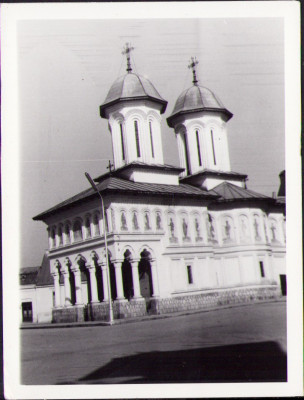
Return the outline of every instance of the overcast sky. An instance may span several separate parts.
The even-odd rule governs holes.
[[[277,192],[279,185],[278,174],[285,168],[284,151],[284,27],[282,18],[252,18],[208,19],[199,19],[77,20],[23,21],[18,23],[19,116],[21,163],[21,179],[22,267],[39,265],[47,245],[46,224],[32,221],[32,217],[88,187],[83,172],[87,171],[94,177],[106,172],[106,163],[112,159],[111,137],[107,127],[107,121],[99,117],[99,106],[104,100],[113,82],[125,73],[126,61],[121,53],[125,42],[130,42],[135,49],[132,55],[132,64],[134,71],[148,78],[169,104],[163,117],[162,134],[165,162],[174,165],[179,165],[176,141],[173,130],[167,126],[166,119],[171,113],[178,95],[192,84],[191,72],[187,67],[191,56],[196,56],[199,61],[197,72],[199,84],[212,90],[234,116],[228,123],[228,139],[232,171],[249,174],[248,188],[267,195]]]

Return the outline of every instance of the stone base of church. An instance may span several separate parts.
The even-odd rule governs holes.
[[[182,294],[167,298],[151,298],[148,302],[144,299],[133,299],[124,302],[116,301],[113,302],[113,309],[114,319],[121,319],[139,317],[149,315],[155,315],[186,311],[200,310],[228,305],[254,302],[272,299],[277,299],[281,297],[280,288],[276,285],[267,285],[263,286],[258,286],[242,287],[225,289],[209,290],[196,294]],[[85,306],[75,306],[52,309],[52,323],[71,322],[96,321],[109,321],[109,303],[107,302],[89,304]]]
[[[74,306],[59,308],[54,308],[52,311],[52,321],[53,323],[74,322],[82,322],[86,320],[85,315],[85,310],[83,305],[81,306]]]
[[[218,307],[226,305],[229,305],[259,301],[271,299],[277,299],[282,296],[278,285],[268,285],[270,286],[246,287],[227,289],[210,290],[197,294],[188,295],[188,294],[175,296],[170,298],[158,299],[153,299],[151,306],[151,314],[161,314],[192,310],[200,310],[205,308]]]

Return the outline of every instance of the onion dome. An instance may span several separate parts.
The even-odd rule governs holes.
[[[181,93],[176,102],[173,110],[171,115],[167,118],[167,122],[170,127],[173,127],[173,120],[177,117],[181,115],[191,113],[203,111],[219,112],[223,113],[227,117],[227,121],[234,115],[226,109],[222,103],[212,91],[207,88],[198,85],[198,82],[196,78],[195,65],[197,65],[198,61],[192,57],[192,63],[187,67],[192,68],[193,72],[193,86],[187,89]]]
[[[151,82],[147,79],[134,73],[129,72],[123,76],[118,78],[112,85],[108,93],[104,102],[100,107],[100,116],[106,119],[105,112],[106,108],[120,102],[139,100],[149,100],[161,104],[161,113],[165,112],[167,104],[167,101],[162,98]]]

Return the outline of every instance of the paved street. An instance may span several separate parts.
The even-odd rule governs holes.
[[[168,318],[129,323],[113,326],[99,326],[67,328],[21,330],[22,357],[22,384],[33,384],[148,383],[266,381],[286,381],[286,302],[277,302],[255,304]]]

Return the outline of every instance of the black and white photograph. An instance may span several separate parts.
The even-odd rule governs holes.
[[[2,155],[3,216],[4,390],[7,398],[89,398],[228,397],[301,395],[303,388],[302,343],[302,297],[300,141],[300,69],[299,46],[295,40],[299,34],[299,5],[292,2],[246,2],[203,2],[28,4],[5,5],[2,15]]]

